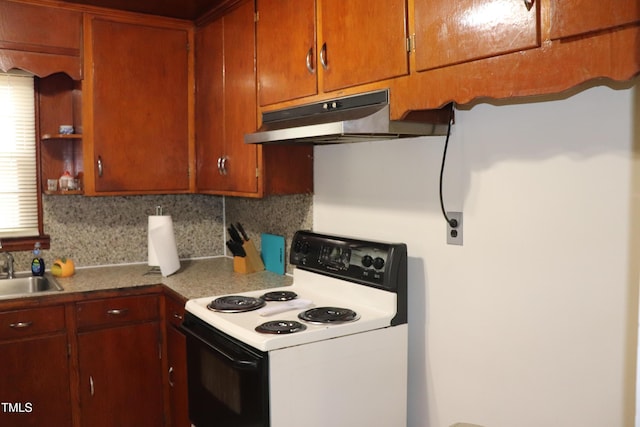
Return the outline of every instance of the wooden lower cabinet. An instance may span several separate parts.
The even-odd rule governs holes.
[[[187,367],[186,348],[186,337],[179,330],[171,326],[167,328],[168,379],[168,383],[171,427],[187,427],[192,426],[189,419],[188,406]]]
[[[38,427],[47,425],[64,426],[71,425],[72,415],[68,337],[66,327],[64,305],[57,305],[48,307],[31,308],[11,307],[7,309],[0,308],[0,365],[2,369],[0,376],[0,426]]]
[[[164,426],[163,384],[162,377],[162,347],[158,295],[112,298],[78,303],[76,312],[79,332],[77,338],[79,381],[80,425],[88,427],[105,426]]]
[[[187,365],[186,348],[186,337],[179,329],[179,325],[181,324],[184,317],[186,299],[166,295],[165,298],[165,316],[167,363],[165,367],[167,370],[167,378],[168,408],[170,423],[171,427],[190,427],[191,425],[189,418],[188,405]]]
[[[81,425],[89,427],[104,426],[163,426],[164,422],[161,365],[159,342],[159,322],[148,322],[135,325],[126,325],[78,334],[78,343],[80,390],[80,415]]]
[[[67,342],[67,334],[59,333],[51,336],[35,337],[18,341],[0,341],[0,364],[3,368],[0,379],[0,425],[5,426],[37,427],[44,426],[71,426],[71,407]]]
[[[99,298],[87,298],[78,294],[78,300],[68,299],[61,303],[52,302],[34,307],[32,301],[0,303],[0,365],[4,368],[0,377],[0,426],[39,427],[43,426],[96,427],[104,426],[133,427],[189,427],[186,360],[186,339],[179,329],[184,313],[184,298],[170,291],[165,295],[160,291],[155,293],[118,295],[102,292]]]

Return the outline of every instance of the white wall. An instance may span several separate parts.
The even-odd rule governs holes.
[[[446,229],[438,203],[438,178],[444,137],[317,147],[314,207],[314,230],[407,243],[409,248],[410,314],[409,427],[446,427],[461,421],[489,427],[611,427],[632,425],[634,419],[638,268],[640,253],[639,165],[633,162],[633,143],[640,147],[639,96],[629,84],[626,88],[593,87],[565,99],[498,106],[483,104],[456,113],[443,186],[447,210],[464,211],[464,246],[446,245]]]

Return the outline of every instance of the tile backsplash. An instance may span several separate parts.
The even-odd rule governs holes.
[[[98,197],[70,196],[44,196],[43,197],[44,224],[45,232],[51,236],[51,248],[42,252],[48,269],[54,259],[65,256],[71,258],[77,267],[147,262],[147,232],[148,216],[155,214],[156,206],[161,206],[164,214],[172,216],[178,252],[180,259],[216,256],[225,254],[224,229],[225,208],[227,221],[242,222],[250,236],[259,247],[259,233],[266,232],[285,235],[289,241],[294,231],[300,228],[311,228],[312,195],[280,196],[257,200],[201,195],[165,195]],[[29,251],[14,253],[16,271],[29,271],[32,255]]]

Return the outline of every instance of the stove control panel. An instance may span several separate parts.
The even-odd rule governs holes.
[[[347,237],[313,233],[309,231],[298,231],[294,236],[290,252],[290,262],[299,268],[391,291],[396,291],[398,287],[398,281],[406,280],[407,258],[407,252],[406,245],[402,243],[388,243],[362,240]]]

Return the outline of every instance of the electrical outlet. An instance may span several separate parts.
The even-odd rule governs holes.
[[[457,220],[457,225],[455,228],[448,224],[447,225],[447,244],[454,245],[463,245],[463,212],[447,212],[449,220]]]

